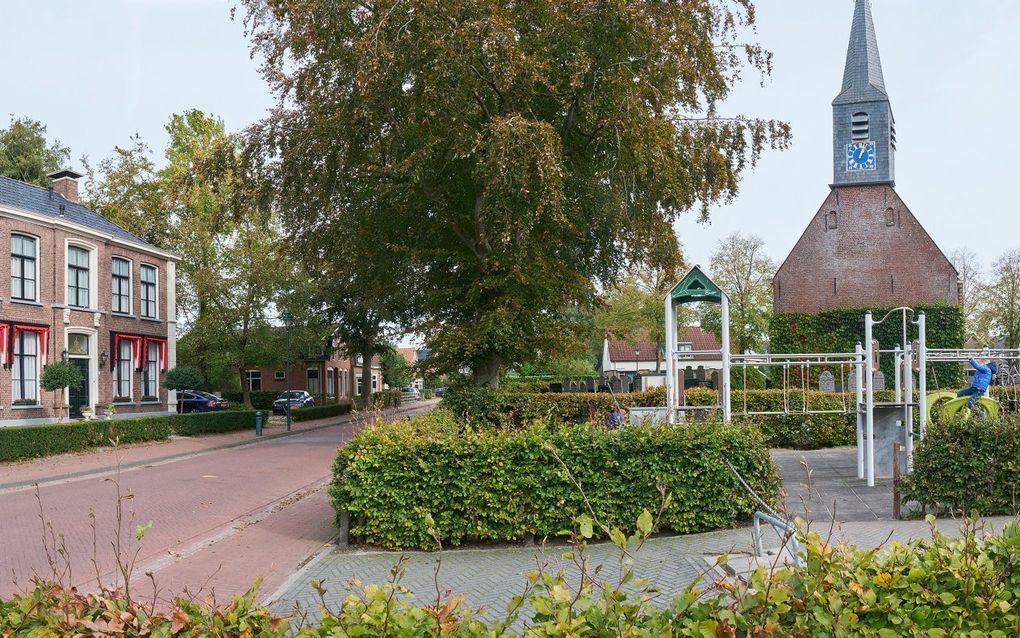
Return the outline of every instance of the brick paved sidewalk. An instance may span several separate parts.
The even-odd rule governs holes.
[[[465,595],[468,607],[482,610],[489,619],[501,619],[512,597],[523,592],[527,573],[541,563],[554,572],[562,568],[573,585],[577,585],[579,572],[574,563],[561,557],[568,547],[560,543],[541,547],[448,550],[441,555],[433,552],[395,552],[342,549],[334,547],[325,549],[269,597],[274,611],[281,614],[307,614],[306,622],[315,623],[320,617],[318,597],[310,584],[315,579],[327,588],[326,604],[335,610],[347,593],[345,586],[354,577],[365,583],[381,583],[389,580],[391,568],[402,558],[406,559],[405,572],[400,582],[414,593],[413,602],[430,605],[436,598],[436,570],[441,591]],[[666,536],[649,539],[634,556],[634,572],[640,578],[645,578],[661,592],[652,602],[664,605],[695,581],[710,582],[720,575],[711,570],[707,558],[722,554],[753,554],[750,527],[683,536]],[[881,546],[888,540],[906,541],[912,538],[929,536],[929,527],[924,521],[840,522],[833,529],[832,541],[853,543],[861,547],[872,548]],[[587,549],[592,567],[603,564],[602,579],[612,582],[619,576],[620,551],[609,543],[595,543]],[[943,533],[953,535],[959,530],[957,521],[941,520],[936,524]],[[765,529],[765,547],[778,545],[775,534]],[[1000,517],[987,521],[993,529],[999,529],[1010,518]],[[827,536],[829,523],[812,529]]]
[[[302,422],[292,422],[292,430],[288,434],[284,420],[278,417],[269,420],[261,438],[255,436],[254,430],[247,430],[190,437],[172,437],[168,440],[104,448],[88,451],[8,463],[0,463],[0,491],[32,485],[96,475],[114,471],[118,465],[123,469],[172,461],[203,453],[256,443],[278,437],[340,425],[350,425],[351,431],[358,426],[363,418],[355,413],[341,416]],[[384,410],[384,417],[437,404],[438,400],[414,402],[401,408]]]

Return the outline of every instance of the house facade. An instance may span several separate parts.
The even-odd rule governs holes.
[[[607,335],[604,340],[602,362],[603,374],[631,375],[636,372],[642,376],[657,375],[665,375],[664,346],[660,348],[645,330],[634,340],[620,339]],[[722,351],[719,340],[711,333],[697,326],[689,326],[684,328],[678,338],[678,350],[692,353],[688,355],[680,355],[684,358],[677,362],[677,369],[685,378],[687,387],[710,382],[712,372],[722,369],[721,355],[715,353]],[[706,354],[708,350],[715,354]],[[645,385],[658,385],[654,383]]]
[[[344,348],[338,339],[330,337],[328,352],[316,357],[307,357],[290,365],[253,367],[246,370],[242,377],[250,391],[282,392],[288,390],[305,390],[315,397],[321,397],[325,400],[346,401],[360,395],[362,386],[363,357],[343,357]],[[379,358],[375,355],[371,362],[371,376],[372,392],[381,392],[383,388],[382,371]]]
[[[143,413],[176,411],[176,396],[161,387],[163,375],[176,364],[175,256],[131,234],[80,203],[78,193],[79,174],[66,170],[53,173],[51,187],[43,188],[0,176],[0,245],[7,249],[9,258],[0,261],[0,425],[54,422],[64,412],[65,400],[71,417],[100,412],[112,402],[118,417]],[[67,359],[83,372],[83,384],[63,391],[44,392],[39,381],[46,364]]]

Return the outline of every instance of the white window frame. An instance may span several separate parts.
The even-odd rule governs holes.
[[[17,406],[37,406],[41,405],[40,389],[40,378],[41,374],[40,365],[40,357],[41,359],[39,334],[34,331],[21,331],[15,336],[11,354],[12,358],[11,381],[12,379],[12,402],[21,401],[24,397],[18,399],[17,390],[20,386],[19,363],[19,355],[17,352],[21,337],[30,337],[34,339],[36,352],[34,353],[35,371],[34,403],[21,403]]]
[[[322,394],[322,380],[319,376],[319,367],[308,367],[306,370],[306,392],[307,390],[311,396]],[[314,393],[309,386],[310,377],[308,373],[312,372],[315,373],[316,384],[318,387]]]
[[[139,316],[144,319],[159,320],[159,281],[160,271],[159,267],[154,264],[144,263],[140,263],[140,301]],[[145,298],[143,294],[144,288],[146,284],[142,278],[141,273],[144,268],[152,268],[155,272],[154,295],[154,315],[150,316],[145,314]]]
[[[249,392],[262,392],[262,373],[261,369],[250,369],[245,371],[245,382],[247,386]],[[259,389],[255,391],[252,387],[253,373],[258,376],[259,385]]]
[[[143,369],[142,389],[143,399],[154,400],[159,400],[159,389],[161,354],[160,344],[155,342],[149,342],[146,348],[145,357],[145,366]],[[155,392],[151,394],[147,392],[148,386],[150,382],[154,384]],[[152,350],[155,350],[155,360],[150,358]],[[150,373],[150,364],[152,367],[153,373]],[[154,374],[154,379],[151,378]]]
[[[119,255],[114,255],[111,259],[110,277],[111,281],[111,314],[123,316],[133,316],[133,312],[134,308],[133,303],[133,260]],[[114,309],[114,299],[113,284],[116,276],[113,271],[113,263],[118,260],[128,263],[128,311],[125,312]]]
[[[13,263],[12,263],[10,289],[11,301],[17,303],[39,303],[39,274],[41,270],[40,257],[40,243],[41,239],[37,236],[29,233],[19,231],[11,232],[11,245],[15,236],[24,237],[33,241],[35,250],[33,258],[35,265],[35,294],[33,298],[15,298],[13,294]],[[11,256],[12,262],[14,257],[13,250],[13,246],[11,246]]]
[[[286,372],[282,370],[276,370],[274,373],[274,380],[285,380],[286,378]]]
[[[133,384],[134,380],[134,342],[126,339],[121,339],[117,345],[117,350],[114,354],[114,369],[111,375],[112,381],[112,396],[111,400],[115,403],[121,404],[133,402],[134,392]],[[126,345],[128,350],[127,381],[127,385],[128,391],[127,395],[120,395],[116,392],[123,381],[120,376],[121,374],[121,364],[122,360],[120,354]]]
[[[336,396],[335,388],[337,375],[336,374],[336,369],[329,367],[326,371],[326,390],[323,394],[327,396],[334,397]]]
[[[97,259],[98,250],[96,246],[76,238],[72,239],[68,238],[65,242],[64,257],[64,298],[66,306],[77,309],[94,311],[97,307],[97,298],[99,293]],[[85,306],[71,306],[68,292],[69,253],[72,247],[86,251],[88,255],[88,266],[89,304]]]

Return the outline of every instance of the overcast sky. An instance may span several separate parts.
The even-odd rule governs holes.
[[[31,117],[48,124],[49,134],[71,147],[74,159],[87,154],[95,163],[137,131],[158,151],[167,141],[163,128],[170,114],[193,106],[222,117],[233,130],[259,119],[272,102],[249,54],[241,23],[230,19],[232,3],[209,0],[60,1],[0,0],[0,38],[8,59],[0,89],[0,114]],[[986,265],[998,254],[1017,245],[1016,155],[1020,152],[1020,125],[1013,111],[1020,102],[1020,60],[1015,52],[1016,30],[1020,24],[1020,3],[1015,0],[874,0],[873,8],[886,82],[897,121],[897,191],[946,252],[966,245],[981,254]],[[825,197],[831,180],[831,102],[840,87],[854,0],[757,0],[759,40],[775,54],[775,72],[762,88],[750,73],[722,112],[784,119],[793,124],[794,142],[789,151],[767,153],[756,170],[747,174],[736,202],[714,210],[711,225],[697,224],[695,212],[676,225],[690,262],[706,265],[717,240],[737,230],[761,235],[774,259],[781,262]]]

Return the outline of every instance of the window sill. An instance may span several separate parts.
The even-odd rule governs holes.
[[[111,403],[116,406],[130,406],[135,405],[134,401],[130,400],[116,400]]]
[[[143,406],[152,405],[163,405],[162,401],[157,400],[153,400],[151,401],[143,401],[139,404]]]
[[[39,302],[30,300],[26,300],[11,298],[10,302],[15,304],[30,305],[39,307],[43,307],[43,304]]]
[[[161,319],[149,317],[142,316],[139,318],[143,321],[147,321],[157,323],[162,323]]]
[[[123,313],[115,311],[111,311],[111,316],[114,317],[134,319],[136,318],[135,315],[128,313]]]
[[[14,410],[40,409],[44,407],[40,402],[36,404],[13,404],[9,407]]]
[[[106,311],[98,308],[84,307],[72,306],[64,304],[52,304],[51,307],[58,309],[67,309],[75,311],[90,313],[95,313],[106,314]]]

